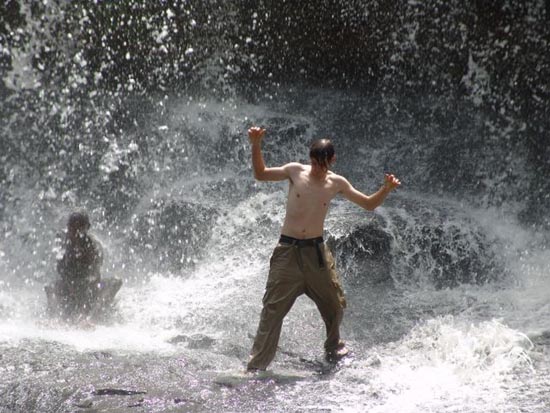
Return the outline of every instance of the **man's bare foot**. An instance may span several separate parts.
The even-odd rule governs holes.
[[[330,362],[336,362],[347,356],[349,354],[349,350],[344,346],[343,346],[331,351],[326,353],[326,360]]]

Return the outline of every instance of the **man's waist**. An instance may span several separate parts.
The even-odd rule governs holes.
[[[301,239],[296,238],[285,235],[281,235],[279,241],[281,243],[295,245],[299,247],[313,246],[324,243],[324,240],[322,236],[313,238]]]

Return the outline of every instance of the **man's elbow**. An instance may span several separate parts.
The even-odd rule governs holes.
[[[260,171],[254,170],[254,178],[257,180],[261,181],[265,181],[266,180],[266,176],[264,172],[265,171]]]
[[[379,206],[371,202],[364,202],[362,206],[365,210],[369,211],[373,211]]]

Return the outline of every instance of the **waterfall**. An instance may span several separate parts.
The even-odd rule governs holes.
[[[236,2],[226,1],[192,2],[21,0],[0,5],[0,284],[0,411],[71,411],[82,408],[152,411],[442,411],[544,411],[548,405],[549,342],[549,208],[548,81],[548,13],[543,0],[520,4],[508,1],[465,4],[456,0],[387,4],[377,1]],[[325,239],[334,253],[348,303],[341,331],[354,356],[332,369],[322,360],[323,324],[314,303],[301,296],[285,320],[278,355],[266,376],[251,380],[241,377],[257,326],[270,257],[284,219],[287,182],[254,182],[246,129],[253,124],[267,128],[263,149],[267,165],[308,161],[308,143],[328,135],[337,149],[335,172],[348,178],[357,189],[369,194],[378,190],[385,172],[394,172],[404,184],[373,212],[367,212],[338,196],[332,203],[325,226]],[[124,280],[112,315],[92,329],[84,329],[47,316],[44,286],[56,279],[57,237],[73,209],[88,210],[93,232],[106,250],[102,274]]]

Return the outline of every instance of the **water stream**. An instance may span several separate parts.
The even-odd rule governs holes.
[[[550,257],[545,214],[529,220],[525,214],[546,211],[544,202],[525,196],[523,182],[535,189],[540,164],[533,161],[530,144],[519,145],[523,120],[507,112],[500,119],[478,103],[495,92],[472,72],[483,70],[467,59],[464,75],[475,89],[466,100],[447,95],[446,91],[410,94],[315,84],[297,81],[288,66],[288,82],[274,70],[265,74],[273,83],[257,83],[258,60],[242,49],[258,40],[245,36],[251,28],[238,19],[247,13],[235,1],[201,7],[175,1],[170,7],[134,2],[82,7],[63,1],[36,3],[21,1],[4,6],[7,25],[0,53],[11,57],[3,69],[2,167],[0,177],[0,412],[65,412],[84,411],[157,412],[547,412],[550,408]],[[253,181],[246,129],[254,123],[268,128],[263,151],[268,165],[307,160],[307,146],[314,137],[331,136],[338,152],[334,171],[346,176],[358,189],[371,194],[379,187],[385,170],[397,173],[404,185],[371,213],[336,197],[327,218],[325,239],[334,251],[348,303],[341,331],[354,355],[333,367],[323,361],[324,326],[313,302],[301,296],[285,320],[278,354],[267,373],[249,377],[243,373],[259,318],[269,259],[283,221],[287,184]],[[55,279],[55,234],[64,228],[68,214],[79,207],[89,211],[93,231],[107,252],[102,274],[124,279],[113,314],[93,327],[82,328],[47,316],[44,285]],[[108,14],[128,23],[125,4],[143,17],[127,26],[148,23],[156,50],[141,63],[133,61],[137,45],[120,46],[132,30],[115,32]],[[177,34],[174,27],[185,28],[189,43],[172,50]],[[426,23],[427,16],[409,14],[417,2],[410,2],[402,17]],[[115,63],[120,50],[125,50],[130,76]],[[93,46],[94,34],[76,29],[78,21],[110,46]],[[412,34],[395,49],[405,59]],[[234,34],[223,18],[242,23]],[[206,29],[206,15],[211,20],[214,34]],[[180,72],[181,89],[171,83]],[[253,21],[266,24],[260,12]],[[63,26],[73,38],[60,36]]]

